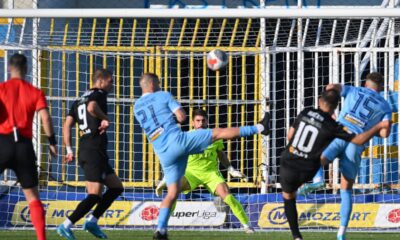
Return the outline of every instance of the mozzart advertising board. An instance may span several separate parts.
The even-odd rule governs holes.
[[[231,212],[227,213],[218,211],[216,207],[212,201],[179,201],[170,219],[170,226],[183,227],[222,227],[226,222],[233,223],[232,227],[240,227],[240,224]],[[132,201],[116,201],[105,213],[98,223],[101,225],[111,227],[151,227],[157,224],[160,202]],[[354,203],[353,210],[349,228],[366,229],[382,229],[400,228],[400,203],[392,204],[368,203]],[[250,198],[243,198],[242,203],[250,218],[251,224],[257,228],[266,229],[287,229],[288,225],[286,217],[284,213],[283,203],[277,202],[267,202],[261,201],[255,202]],[[298,205],[299,221],[300,225],[308,228],[313,227],[321,229],[338,227],[340,222],[340,203],[334,203],[318,204],[300,203]],[[10,202],[0,201],[0,210],[9,214],[0,214],[0,227],[14,227],[30,226],[30,216],[27,202],[18,200]],[[69,217],[80,201],[55,201],[42,201],[46,210],[46,221],[49,226],[55,226],[63,222],[68,215]],[[76,224],[79,225],[83,224],[83,219]]]
[[[400,204],[354,204],[352,213],[349,224],[349,228],[396,228],[400,227]],[[302,226],[324,228],[335,228],[339,227],[340,221],[340,204],[298,204],[299,225]],[[285,217],[283,204],[265,204],[263,207],[259,217],[258,226],[262,228],[287,228],[289,227],[286,216]]]

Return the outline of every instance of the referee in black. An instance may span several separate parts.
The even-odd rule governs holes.
[[[120,180],[109,163],[109,159],[107,155],[107,136],[105,132],[110,123],[107,113],[107,94],[112,90],[113,82],[112,73],[106,69],[99,69],[94,72],[93,84],[94,88],[88,90],[77,100],[73,104],[66,119],[63,130],[67,153],[65,161],[68,163],[74,160],[74,156],[71,145],[71,129],[77,122],[79,129],[80,140],[79,143],[78,162],[84,173],[88,195],[80,202],[75,210],[62,224],[57,227],[57,233],[67,239],[71,240],[75,239],[71,228],[77,221],[83,217],[97,204],[93,212],[86,220],[83,226],[84,230],[88,231],[98,238],[107,239],[106,234],[101,231],[97,223],[98,220],[106,210],[110,207],[112,203],[123,191],[123,186]],[[103,185],[107,186],[107,190],[102,196]]]
[[[327,164],[320,158],[323,151],[336,137],[357,144],[362,145],[377,133],[384,127],[385,122],[379,123],[368,131],[364,133],[357,135],[347,132],[345,128],[334,120],[332,116],[337,106],[340,99],[340,94],[335,90],[329,90],[323,92],[319,100],[319,109],[305,109],[298,115],[294,123],[290,128],[288,135],[288,144],[281,155],[280,181],[281,185],[285,212],[294,240],[302,240],[298,224],[298,215],[296,205],[296,190],[303,184],[311,180],[318,170],[321,165]]]

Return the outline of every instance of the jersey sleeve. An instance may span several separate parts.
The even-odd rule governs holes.
[[[69,110],[67,115],[70,116],[75,119],[76,117],[76,102],[74,102],[71,106]]]
[[[295,129],[297,129],[298,126],[302,118],[305,113],[306,110],[302,110],[304,111],[300,112],[291,126],[292,127]]]
[[[342,125],[335,122],[333,122],[333,127],[332,132],[335,138],[339,138],[349,142],[350,141],[356,136],[356,134],[348,132],[347,128]]]
[[[47,107],[47,104],[46,99],[44,93],[40,90],[38,90],[38,96],[35,107],[35,111],[38,111],[42,109]]]
[[[388,120],[391,121],[392,119],[392,110],[389,104],[386,101],[386,104],[384,106],[384,115],[382,119],[382,121]]]
[[[98,103],[99,103],[104,100],[106,100],[106,96],[103,92],[99,91],[94,91],[93,93],[88,96],[88,102],[93,101],[97,102]]]
[[[341,96],[343,97],[346,97],[348,94],[349,93],[354,90],[354,87],[353,86],[343,85],[342,86]]]
[[[181,106],[174,98],[169,92],[168,95],[168,106],[171,111],[174,112],[179,109],[182,108]]]

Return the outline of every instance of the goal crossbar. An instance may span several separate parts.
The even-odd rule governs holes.
[[[386,17],[400,17],[400,8],[380,8],[370,7],[353,9],[355,8],[338,8],[330,7],[328,8],[304,8],[300,9],[294,8],[275,8],[253,9],[192,9],[188,12],[187,9],[109,9],[0,9],[0,17],[4,17],[13,18],[17,17],[50,18],[97,18],[118,17],[153,18],[337,18],[363,18]]]

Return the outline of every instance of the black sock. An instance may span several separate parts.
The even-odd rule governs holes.
[[[74,212],[68,217],[70,221],[74,224],[87,214],[92,208],[93,206],[97,204],[100,199],[101,198],[97,195],[93,194],[89,194],[85,199],[80,202]]]
[[[121,188],[111,188],[107,190],[98,204],[92,214],[92,215],[98,219],[111,205],[114,200],[123,192],[123,189]]]
[[[296,205],[296,199],[294,199],[288,200],[284,199],[284,207],[286,216],[289,223],[290,228],[293,236],[293,238],[302,238],[302,237],[299,230],[298,221],[298,215]]]

